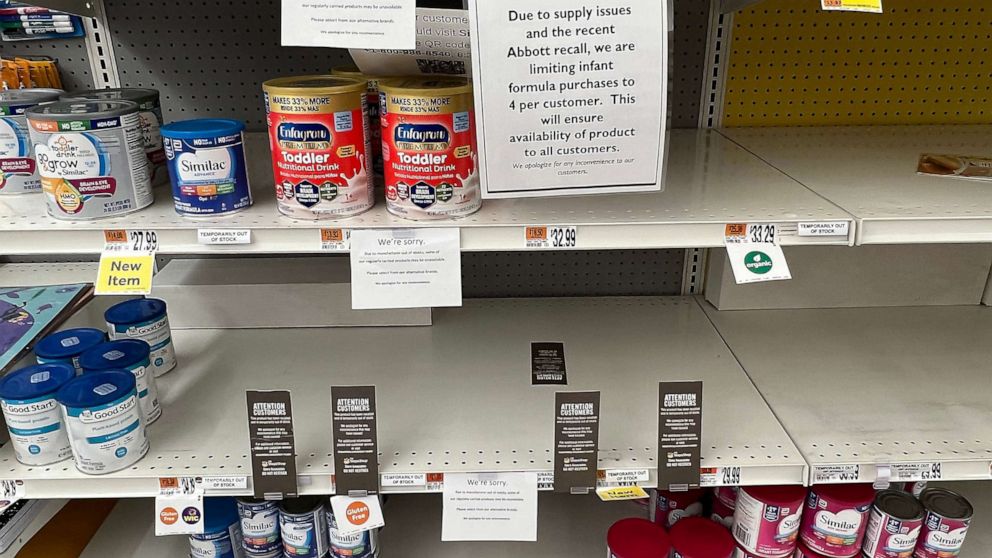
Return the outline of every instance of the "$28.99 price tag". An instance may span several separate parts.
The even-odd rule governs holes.
[[[525,247],[535,249],[571,249],[577,247],[577,226],[529,226],[525,228]]]

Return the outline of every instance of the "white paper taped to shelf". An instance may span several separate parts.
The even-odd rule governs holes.
[[[346,48],[360,48],[413,49],[416,43],[415,10],[416,0],[365,0],[361,2],[294,0],[282,0],[281,41],[282,46],[304,46]]]
[[[416,46],[414,50],[352,49],[350,53],[356,65],[365,75],[378,77],[387,76],[434,75],[443,74],[462,75],[471,74],[471,45],[469,37],[469,19],[467,10],[459,10],[428,8],[416,8]]]
[[[427,483],[426,474],[411,473],[409,474],[380,474],[380,485],[382,488],[393,487],[425,487]]]
[[[735,278],[736,284],[743,284],[791,279],[791,272],[782,250],[778,243],[778,235],[777,226],[773,224],[728,224],[725,228],[725,245]]]
[[[826,221],[822,222],[798,222],[797,231],[799,237],[818,237],[825,236],[829,237],[838,236],[849,237],[850,223],[846,221]]]
[[[600,480],[604,486],[617,485],[630,485],[650,480],[648,469],[608,469],[601,471]]]
[[[537,540],[537,474],[533,472],[511,472],[507,473],[482,473],[476,474],[446,473],[443,494],[442,541],[524,541],[533,542]]]
[[[383,527],[385,523],[378,495],[360,497],[340,496],[331,496],[330,501],[337,526],[337,534],[344,536],[351,535],[378,528]]]
[[[666,34],[657,31],[668,27],[668,3],[655,0],[504,0],[500,1],[470,0],[471,35],[474,58],[475,109],[478,121],[480,175],[484,198],[510,198],[660,190],[664,175],[667,105],[668,43]]]
[[[815,466],[813,470],[813,483],[837,483],[858,482],[860,475],[860,466],[856,464],[838,465]]]
[[[199,478],[200,483],[204,490],[244,490],[248,488],[248,480],[247,476],[209,476]]]
[[[251,244],[251,229],[197,229],[197,240],[199,244],[208,245],[240,245]]]

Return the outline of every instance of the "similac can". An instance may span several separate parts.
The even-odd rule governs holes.
[[[797,546],[792,558],[830,558],[810,549],[806,546],[800,541]]]
[[[765,558],[754,554],[753,554],[745,550],[738,544],[735,549],[733,556],[733,558]]]
[[[276,502],[250,498],[238,498],[237,505],[243,542],[243,548],[246,555],[253,558],[267,555],[282,549],[279,527],[279,510]]]
[[[701,516],[703,512],[703,499],[706,493],[706,489],[695,489],[682,492],[674,492],[663,490],[657,490],[657,496],[654,522],[668,529],[684,517],[690,517]]]
[[[327,219],[347,217],[364,212],[374,206],[374,174],[367,172],[371,165],[365,81],[333,76],[308,76],[269,80],[263,84],[278,207],[281,214],[300,219]]]
[[[713,495],[715,500],[721,502],[726,507],[732,509],[736,506],[736,502],[739,489],[737,486],[719,486],[713,488]]]
[[[189,535],[190,553],[190,558],[241,558],[242,540],[238,512],[233,498],[225,497],[213,497],[203,499],[203,534]]]
[[[81,354],[97,345],[107,341],[107,334],[101,330],[90,328],[72,328],[47,335],[36,344],[34,350],[38,364],[53,363],[61,363],[68,364],[74,368],[77,375],[82,373],[82,368],[79,363],[79,358]]]
[[[9,194],[38,193],[42,191],[41,179],[38,172],[32,143],[30,139],[25,114],[28,109],[41,103],[55,101],[64,91],[57,89],[35,88],[33,89],[15,89],[0,91],[0,195]]]
[[[714,498],[712,502],[710,517],[710,519],[722,525],[729,530],[733,526],[734,514],[735,509],[727,506],[724,501],[718,498]]]
[[[328,530],[323,499],[319,497],[301,497],[284,501],[280,506],[279,519],[284,554],[285,558],[323,558],[328,552]]]
[[[337,522],[332,508],[329,504],[326,508],[326,516],[328,527],[330,554],[331,558],[375,558],[379,555],[378,528],[348,535],[344,535],[339,532]]]
[[[861,549],[867,526],[868,516],[876,493],[871,484],[831,484],[813,486],[807,495],[801,530],[801,539],[807,548],[829,558],[848,558],[857,555]]]
[[[732,558],[736,545],[732,536],[723,526],[705,518],[699,517],[687,517],[677,523],[670,529],[669,534],[672,549],[671,558]]]
[[[85,374],[114,369],[128,370],[134,375],[141,409],[147,426],[160,417],[162,412],[155,379],[150,369],[150,347],[147,342],[137,339],[124,339],[112,341],[98,345],[81,355],[79,360]]]
[[[910,494],[899,490],[884,490],[877,493],[869,516],[866,534],[862,549],[865,558],[909,558],[914,550],[917,543],[923,521],[923,507],[917,499]]]
[[[217,119],[198,119],[171,123],[162,127],[168,169],[172,185],[173,198],[177,213],[186,217],[213,217],[235,213],[252,205],[252,199],[243,144],[244,123],[235,120]]]
[[[378,83],[382,78],[364,75],[356,66],[338,66],[331,69],[332,75],[367,81],[367,94],[368,118],[370,134],[371,151],[373,159],[373,168],[376,175],[382,176],[383,171],[379,93]]]
[[[164,168],[166,160],[162,137],[160,131],[163,124],[163,118],[160,100],[160,94],[158,90],[147,88],[117,88],[115,89],[104,89],[80,92],[75,92],[62,95],[62,100],[69,101],[89,100],[94,101],[130,101],[138,104],[143,148],[150,165],[150,171],[153,175],[153,181],[157,181],[160,173],[164,173]]]
[[[951,558],[959,556],[973,515],[973,506],[962,496],[944,488],[928,488],[921,495],[920,500],[925,510],[924,520],[914,554],[914,558]]]
[[[84,474],[106,474],[130,467],[147,453],[149,445],[145,432],[144,420],[138,400],[134,375],[125,370],[89,373],[70,379],[56,394],[63,414],[76,467]]]
[[[741,487],[738,493],[732,532],[740,547],[748,552],[763,558],[779,558],[788,556],[795,551],[801,520],[802,509],[807,490],[798,486],[761,486],[759,487]]]
[[[128,101],[74,101],[43,104],[27,110],[27,117],[39,172],[50,215],[57,219],[86,220],[123,215],[147,207],[153,201],[148,160],[144,154],[138,104]]]
[[[607,535],[607,558],[669,558],[671,547],[668,535],[662,527],[642,518],[627,518],[615,522],[609,529]]]
[[[142,298],[125,301],[117,304],[105,311],[104,316],[111,340],[138,339],[147,342],[150,348],[149,356],[151,369],[155,377],[161,376],[175,368],[177,360],[167,313],[167,304],[162,300],[150,298]]]
[[[60,407],[55,394],[66,382],[75,377],[75,369],[70,365],[62,363],[52,363],[26,367],[9,373],[0,380],[0,404],[16,459],[23,464],[31,466],[41,466],[68,459],[72,454]]]
[[[914,482],[908,482],[904,484],[903,489],[905,492],[909,493],[918,498],[921,496],[922,492],[926,489],[928,485],[927,481],[918,481]]]
[[[388,210],[395,215],[412,220],[439,220],[464,217],[478,211],[482,203],[478,168],[472,86],[470,82],[461,78],[407,78],[379,82],[385,191]]]

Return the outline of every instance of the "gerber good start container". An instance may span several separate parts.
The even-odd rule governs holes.
[[[134,376],[141,409],[147,426],[158,419],[162,412],[159,402],[157,387],[154,376],[151,372],[149,358],[150,348],[147,342],[134,339],[126,339],[107,342],[96,346],[80,356],[80,364],[84,371],[84,376],[92,372],[121,369],[130,371]]]
[[[75,368],[63,362],[31,366],[10,372],[0,380],[0,403],[16,459],[23,464],[31,466],[41,466],[64,460],[72,456],[69,440],[56,394],[63,385],[75,376]]]
[[[111,307],[103,313],[111,340],[138,339],[147,342],[150,348],[149,360],[154,376],[159,377],[175,368],[177,361],[167,314],[167,304],[162,300],[149,298],[127,300]]]
[[[82,368],[79,363],[79,358],[81,354],[97,345],[107,341],[107,336],[105,332],[92,328],[73,328],[53,333],[41,339],[36,345],[34,350],[38,364],[53,363],[63,363],[72,366],[75,370],[77,375],[82,373]]]

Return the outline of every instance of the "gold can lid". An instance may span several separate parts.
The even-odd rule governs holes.
[[[471,81],[465,78],[452,77],[411,77],[383,79],[379,83],[379,89],[390,94],[411,95],[421,96],[430,93],[446,95],[471,94],[473,90]]]
[[[293,95],[305,94],[309,95],[336,94],[358,92],[364,93],[367,88],[367,80],[361,80],[343,76],[323,75],[288,77],[271,79],[263,83],[263,90],[270,94]]]

